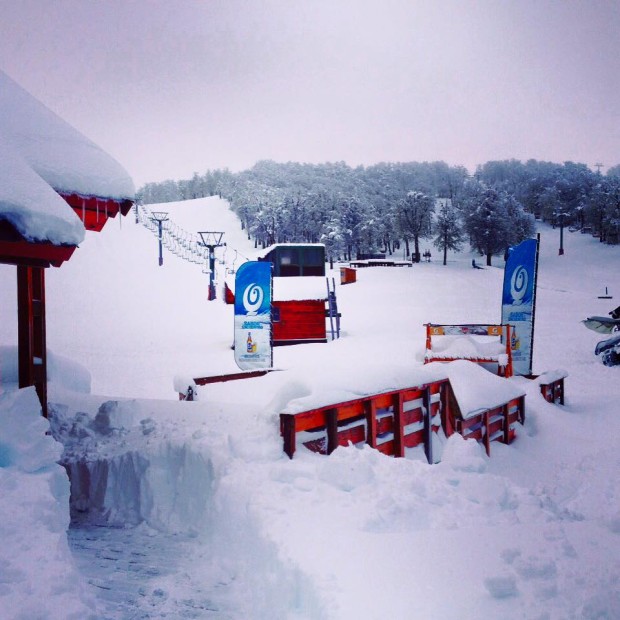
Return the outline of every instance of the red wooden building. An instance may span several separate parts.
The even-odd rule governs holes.
[[[273,342],[274,346],[305,343],[327,342],[326,316],[328,311],[328,293],[325,275],[325,246],[321,244],[295,244],[284,243],[271,246],[258,255],[257,260],[273,262]],[[224,296],[226,303],[234,303],[234,294],[231,283],[225,285]]]
[[[85,236],[85,229],[100,231],[109,217],[127,213],[133,204],[134,188],[130,177],[116,161],[6,76],[0,71],[0,263],[17,266],[18,364],[19,387],[35,386],[45,415],[47,411],[47,368],[45,298],[45,269],[51,266],[58,267],[71,256]]]

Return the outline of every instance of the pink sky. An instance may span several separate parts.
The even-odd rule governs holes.
[[[620,4],[611,0],[549,2],[528,0],[489,1],[337,0],[217,0],[174,3],[157,0],[86,2],[80,0],[0,0],[0,68],[122,163],[139,186],[148,181],[187,177],[210,168],[244,169],[261,159],[308,162],[345,161],[352,165],[391,161],[441,160],[473,169],[488,160],[509,158],[583,162],[593,168],[599,161],[605,168],[620,163]]]

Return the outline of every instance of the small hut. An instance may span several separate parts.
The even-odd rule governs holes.
[[[45,300],[45,268],[60,267],[72,254],[85,237],[85,229],[100,231],[109,217],[127,213],[133,204],[134,186],[127,172],[110,156],[23,89],[5,74],[0,71],[0,263],[15,265],[17,270],[19,388],[35,385],[45,416],[47,412],[47,366]]]
[[[321,342],[327,342],[326,317],[328,313],[328,300],[329,294],[325,275],[325,246],[321,244],[304,243],[300,244],[283,243],[270,246],[256,256],[256,260],[272,262],[273,266],[273,345],[282,345]],[[234,294],[232,290],[232,283],[225,283],[225,303],[234,303]]]

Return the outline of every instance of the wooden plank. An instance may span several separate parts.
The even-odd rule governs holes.
[[[377,419],[377,436],[388,432],[393,432],[394,428],[394,420],[393,415],[387,415]]]
[[[366,441],[372,448],[376,447],[377,435],[377,427],[376,408],[374,400],[368,399],[363,402],[366,419],[367,435]]]
[[[43,415],[47,418],[47,358],[46,335],[45,288],[45,268],[19,265],[17,269],[18,338],[18,379],[20,388],[34,386],[40,401]]]
[[[302,431],[325,426],[325,409],[317,409],[319,410],[314,410],[297,414],[293,414],[296,418],[297,431]]]
[[[424,442],[424,449],[428,464],[433,464],[432,436],[430,406],[431,397],[430,388],[426,387],[423,394],[424,420],[423,436]]]
[[[325,418],[327,434],[327,453],[330,454],[338,447],[338,425],[337,427],[338,417],[337,411],[334,407],[325,411]]]
[[[511,441],[510,434],[510,412],[509,405],[505,404],[503,408],[503,420],[504,428],[503,426],[504,434],[504,438],[503,436],[504,443],[508,445]]]
[[[393,396],[394,420],[394,455],[397,457],[404,457],[404,443],[403,438],[404,434],[403,423],[403,396],[401,391]]]
[[[391,439],[387,441],[378,444],[376,448],[378,451],[386,455],[390,456],[394,455],[394,441],[395,440]]]
[[[418,407],[418,408],[406,411],[403,412],[403,425],[405,426],[416,423],[420,423],[424,421],[424,413],[422,407]]]
[[[271,368],[266,370],[259,370],[240,372],[205,377],[193,378],[194,382],[198,385],[204,385],[216,383],[226,382],[234,380],[245,379],[263,376],[273,371]]]
[[[364,424],[360,424],[343,430],[339,430],[338,435],[338,446],[346,446],[350,443],[356,444],[365,442],[366,438],[366,429]]]
[[[338,415],[338,420],[341,421],[356,417],[364,414],[364,400],[359,400],[347,404],[343,404],[334,406],[337,411]]]
[[[296,447],[296,416],[293,414],[280,414],[280,418],[281,434],[283,438],[284,447],[284,451],[292,460]]]
[[[486,452],[488,457],[490,455],[490,445],[489,422],[489,413],[487,410],[483,415],[485,433],[483,439]]]
[[[413,448],[419,445],[424,443],[424,429],[419,430],[404,436],[404,443],[405,447],[409,448]]]

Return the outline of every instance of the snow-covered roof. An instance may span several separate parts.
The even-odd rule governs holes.
[[[56,192],[68,193],[120,200],[133,199],[135,191],[131,178],[119,163],[0,71],[0,220],[6,220],[26,239],[32,241],[47,241],[57,244],[77,245],[84,239],[84,227],[75,213]]]
[[[278,243],[269,246],[263,249],[259,249],[251,256],[252,260],[257,260],[265,257],[271,252],[275,249],[281,247],[316,247],[325,248],[324,244],[318,243]]]
[[[327,299],[327,286],[325,277],[321,276],[295,276],[291,277],[273,277],[273,301],[321,300]]]

